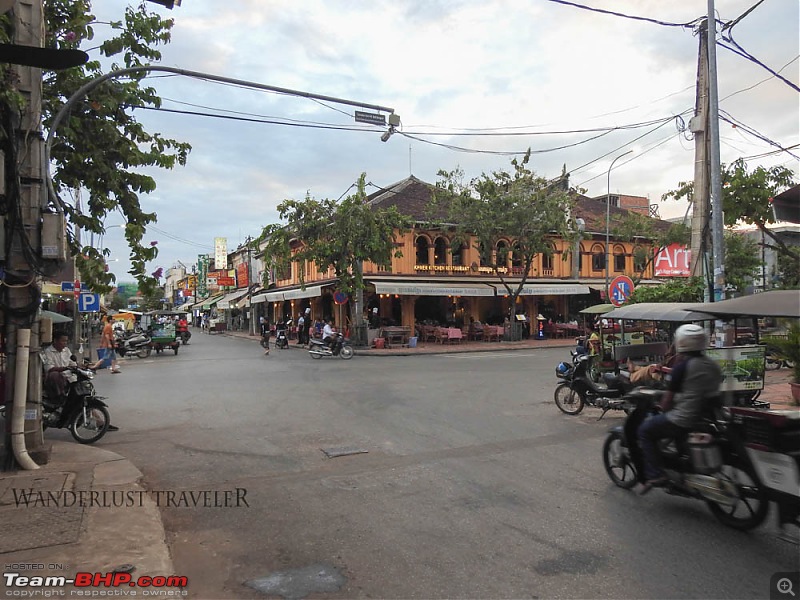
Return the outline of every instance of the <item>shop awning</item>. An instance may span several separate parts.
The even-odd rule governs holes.
[[[495,296],[495,292],[494,288],[488,285],[465,285],[442,283],[426,283],[374,282],[376,294],[416,295],[423,296]]]
[[[231,308],[239,299],[248,293],[248,289],[241,289],[234,292],[229,293],[220,299],[217,303],[217,308],[223,310],[227,310]]]
[[[269,294],[263,293],[255,295],[251,299],[251,304],[254,304],[263,303],[267,301],[267,295]]]
[[[318,297],[322,295],[322,286],[311,286],[304,289],[297,289],[284,291],[282,292],[283,300],[299,299],[306,298]]]
[[[216,305],[218,301],[222,299],[224,295],[220,294],[215,296],[214,296],[207,299],[202,302],[202,310],[206,310],[210,309]]]
[[[534,295],[538,296],[555,295],[575,295],[590,294],[590,286],[577,284],[526,284],[523,287],[520,295]],[[498,288],[498,293],[502,293],[505,288]],[[515,285],[511,285],[512,290],[515,289]]]
[[[265,294],[267,302],[279,302],[284,300],[284,296],[282,292],[271,292],[266,294]]]

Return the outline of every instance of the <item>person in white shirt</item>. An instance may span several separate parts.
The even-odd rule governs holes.
[[[325,322],[322,333],[323,342],[327,345],[330,346],[334,338],[336,331],[332,325],[333,321],[329,320]]]
[[[77,363],[73,360],[72,353],[67,346],[68,336],[62,332],[54,335],[53,343],[40,353],[45,376],[44,385],[49,394],[57,396],[64,396],[68,384],[77,381],[77,377],[70,367],[77,367]]]

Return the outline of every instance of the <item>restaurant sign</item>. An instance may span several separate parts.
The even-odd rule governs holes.
[[[419,284],[387,283],[375,283],[376,293],[381,294],[406,295],[431,296],[495,296],[495,291],[493,287],[488,286],[467,286],[417,283]]]

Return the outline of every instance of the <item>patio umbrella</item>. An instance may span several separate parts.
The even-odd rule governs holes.
[[[47,310],[42,310],[40,315],[42,318],[46,318],[50,319],[54,323],[63,323],[72,322],[73,319],[55,312]]]

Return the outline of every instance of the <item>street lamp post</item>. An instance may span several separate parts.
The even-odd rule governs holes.
[[[615,163],[624,156],[633,152],[633,148],[615,158],[612,162],[608,170],[607,181],[606,215],[605,232],[605,292],[607,301],[610,301],[609,287],[610,283],[609,279],[610,259],[609,236],[610,216],[610,174]]]

